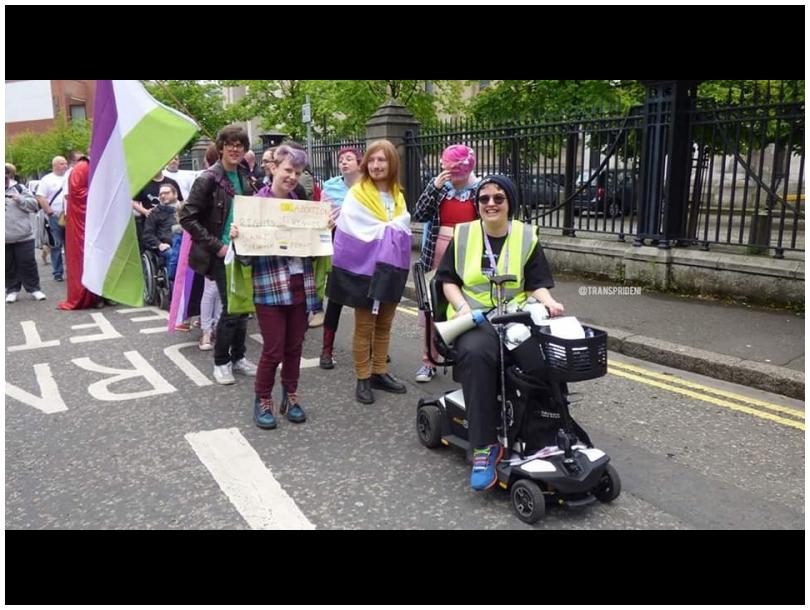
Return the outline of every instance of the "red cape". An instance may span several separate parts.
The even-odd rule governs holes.
[[[69,178],[67,202],[65,246],[65,263],[67,270],[67,297],[65,301],[58,304],[57,308],[64,310],[85,309],[95,307],[99,297],[85,288],[81,283],[83,271],[84,249],[89,171],[89,162],[83,159],[76,164],[70,174]]]

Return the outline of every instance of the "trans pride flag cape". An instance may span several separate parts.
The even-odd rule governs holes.
[[[362,180],[353,186],[343,203],[336,227],[331,271],[327,292],[330,299],[351,307],[372,308],[374,299],[383,302],[398,303],[402,296],[409,271],[411,244],[410,215],[406,210],[404,196],[399,188],[393,194],[395,204],[392,220],[388,221],[388,216],[378,191],[370,180]]]
[[[143,306],[143,274],[131,202],[133,198],[148,182],[197,132],[198,127],[192,119],[158,102],[135,80],[97,80],[90,158],[91,162],[87,205],[83,283],[90,291],[120,303],[136,306]]]
[[[175,332],[176,325],[187,319],[194,278],[194,271],[188,265],[188,258],[192,242],[189,232],[183,231],[180,250],[171,299],[167,330],[171,333]]]

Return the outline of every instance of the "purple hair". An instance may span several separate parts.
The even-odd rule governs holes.
[[[442,163],[445,169],[450,171],[452,176],[456,178],[460,178],[468,175],[474,170],[476,163],[475,155],[472,149],[464,145],[458,144],[448,146],[442,153]]]
[[[273,163],[277,166],[281,164],[286,160],[289,160],[291,165],[295,168],[303,168],[307,165],[308,159],[306,151],[290,146],[286,144],[282,144],[276,148],[273,154]]]

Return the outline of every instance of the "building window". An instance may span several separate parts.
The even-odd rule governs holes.
[[[69,109],[70,111],[70,117],[71,121],[86,120],[86,109],[84,103],[79,105],[70,105]]]

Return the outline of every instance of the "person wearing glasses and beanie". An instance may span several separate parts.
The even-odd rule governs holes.
[[[469,313],[474,309],[487,310],[495,306],[490,288],[489,275],[516,275],[517,281],[505,283],[508,300],[523,303],[530,295],[546,306],[551,316],[561,315],[565,308],[550,295],[554,284],[550,268],[539,243],[536,228],[512,218],[517,207],[516,188],[506,176],[492,175],[481,180],[475,194],[480,220],[456,225],[453,237],[438,267],[436,276],[448,301],[448,318]],[[454,376],[461,381],[467,412],[470,446],[473,450],[472,487],[477,490],[490,489],[497,481],[496,466],[503,456],[503,447],[498,443],[496,430],[500,419],[500,409],[498,400],[499,338],[491,324],[483,324],[460,335],[453,344],[457,355]]]
[[[441,160],[442,170],[435,179],[428,182],[424,191],[417,202],[413,217],[417,221],[424,222],[422,245],[420,260],[425,271],[436,269],[453,235],[454,228],[457,224],[477,220],[478,214],[475,193],[479,180],[473,172],[476,162],[474,151],[465,145],[455,144],[447,147],[442,153]],[[422,364],[415,376],[417,382],[429,382],[435,374],[436,369],[432,364],[425,348],[422,354]],[[425,315],[420,311],[419,325],[425,327]],[[439,356],[431,345],[432,354],[434,362]]]

